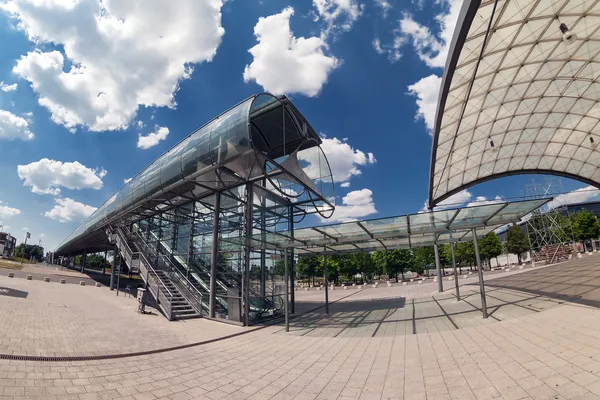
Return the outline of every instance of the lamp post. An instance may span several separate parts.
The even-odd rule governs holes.
[[[26,250],[27,239],[30,238],[30,232],[27,232],[26,234],[25,243],[24,241],[24,246],[21,259],[21,265],[23,265],[25,252]]]

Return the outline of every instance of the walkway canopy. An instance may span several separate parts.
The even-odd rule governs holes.
[[[299,219],[310,213],[317,213],[326,219],[331,215],[335,206],[334,183],[327,159],[320,147],[321,139],[305,118],[286,96],[276,97],[265,92],[248,98],[197,129],[135,176],[101,206],[72,233],[57,249],[56,255],[107,250],[112,248],[104,230],[112,224],[126,226],[137,221],[149,218],[195,200],[206,198],[214,193],[227,191],[235,198],[249,182],[284,199],[292,208],[291,213]]]
[[[600,2],[593,0],[499,0],[495,1],[465,0],[459,16],[444,73],[435,123],[430,176],[429,206],[434,206],[451,195],[478,183],[502,176],[529,173],[555,174],[575,179],[600,187],[600,155],[597,148],[600,138],[597,131],[600,111]]]
[[[226,240],[255,248],[276,249],[295,248],[298,256],[352,253],[403,248],[422,247],[431,245],[472,240],[472,230],[476,229],[477,236],[481,237],[498,228],[507,224],[519,222],[522,218],[550,201],[552,199],[538,199],[534,200],[495,203],[463,208],[431,211],[414,214],[334,224],[321,226],[297,229],[292,232],[286,231],[275,233],[254,235],[249,238],[231,238]]]

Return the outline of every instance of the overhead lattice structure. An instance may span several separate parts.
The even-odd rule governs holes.
[[[534,199],[553,198],[552,202],[548,203],[534,211],[531,216],[527,221],[527,228],[532,249],[536,251],[550,245],[573,241],[573,235],[570,223],[564,224],[564,222],[568,222],[568,210],[565,196],[561,196],[563,192],[562,180],[559,178],[546,178],[541,181],[532,180],[532,183],[526,185],[524,191],[524,199]]]
[[[600,139],[597,129],[600,115],[600,2],[596,0],[503,0],[493,1],[465,0],[451,45],[442,84],[435,123],[431,165],[429,203],[431,207],[469,186],[498,177],[527,173],[546,173],[570,177],[600,187],[600,155],[597,149]]]

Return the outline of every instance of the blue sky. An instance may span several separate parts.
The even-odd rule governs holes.
[[[0,15],[0,82],[0,222],[21,241],[27,229],[36,243],[40,238],[47,249],[53,249],[91,212],[122,186],[124,182],[204,122],[248,96],[263,91],[288,94],[325,140],[324,148],[333,168],[339,207],[334,219],[377,217],[421,211],[428,193],[432,122],[447,49],[461,1],[323,0],[304,1],[258,0],[203,0],[174,2],[112,1],[81,0],[63,5],[33,0],[1,2]],[[451,202],[465,204],[477,200],[520,197],[532,176],[506,178],[475,186],[453,198]],[[563,178],[563,191],[572,191],[586,185]],[[576,201],[591,199],[595,192],[574,196]]]

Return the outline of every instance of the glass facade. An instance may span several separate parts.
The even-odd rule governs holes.
[[[287,98],[261,94],[247,99],[201,127],[147,167],[124,186],[73,232],[57,249],[58,256],[111,249],[115,245],[126,264],[133,269],[137,268],[169,318],[183,314],[184,296],[199,314],[249,324],[279,314],[283,310],[284,264],[282,249],[265,248],[263,239],[274,235],[292,240],[294,221],[302,221],[308,213],[317,213],[325,217],[332,215],[335,200],[333,180],[327,159],[320,148],[321,139],[300,113]],[[287,264],[292,268],[293,252]]]

